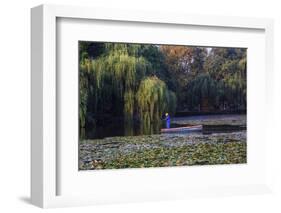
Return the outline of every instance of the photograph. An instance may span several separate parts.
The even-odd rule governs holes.
[[[79,139],[78,143],[79,171],[90,170],[161,167],[188,166],[234,164],[247,164],[247,48],[235,47],[213,47],[166,44],[153,44],[131,43],[84,41],[78,41],[78,49],[79,97]]]

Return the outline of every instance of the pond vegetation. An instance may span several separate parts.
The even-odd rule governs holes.
[[[246,163],[246,86],[247,50],[242,48],[194,47],[170,45],[136,44],[93,42],[79,41],[79,101],[80,169],[134,168],[143,167],[209,164]],[[166,136],[160,135],[160,129],[165,127],[163,119],[167,112],[171,118],[171,127],[175,127],[195,125],[203,125],[203,132],[195,134],[187,134]],[[239,115],[225,115],[209,118],[207,114],[238,113],[243,113]],[[106,156],[110,155],[111,159],[103,158],[100,153]],[[125,151],[122,151],[124,147],[131,147]],[[208,117],[201,116],[203,114]]]
[[[190,134],[156,135],[132,136],[115,137],[103,139],[89,140],[80,141],[80,170],[86,170],[125,168],[156,167],[173,166],[200,165],[227,164],[237,164],[246,163],[247,160],[246,155],[247,144],[246,146],[246,131],[240,132],[224,133],[208,135]]]

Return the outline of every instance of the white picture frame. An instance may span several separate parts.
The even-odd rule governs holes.
[[[197,26],[215,29],[240,30],[255,30],[262,31],[264,36],[264,68],[262,72],[265,76],[265,87],[261,89],[265,96],[266,106],[271,108],[273,104],[270,92],[273,87],[272,83],[273,73],[273,21],[270,19],[264,19],[233,17],[223,17],[196,15],[156,13],[144,11],[127,11],[107,9],[66,6],[42,5],[31,9],[31,54],[32,58],[31,75],[32,88],[31,95],[32,98],[31,109],[31,199],[32,203],[43,208],[82,205],[88,205],[102,203],[127,202],[130,201],[136,202],[146,200],[159,200],[183,198],[187,197],[242,194],[246,194],[270,192],[271,185],[271,181],[270,161],[266,161],[265,165],[259,172],[265,172],[265,178],[260,179],[258,183],[251,184],[245,183],[231,185],[227,184],[207,187],[200,187],[200,184],[195,182],[193,188],[178,188],[171,185],[165,189],[159,190],[160,185],[156,188],[146,192],[138,193],[138,190],[124,191],[121,197],[119,193],[107,191],[101,196],[96,195],[90,196],[86,194],[72,195],[73,194],[66,195],[58,193],[58,185],[62,183],[59,175],[61,168],[58,164],[59,154],[57,141],[58,137],[57,126],[57,102],[57,90],[59,82],[57,78],[57,26],[57,22],[59,18],[69,19],[109,21],[118,21],[118,26],[126,22],[159,25],[170,27],[177,26]],[[267,134],[271,130],[267,129],[264,134],[266,140],[263,145],[270,146],[270,140]],[[271,120],[269,116],[264,115],[264,122],[267,128]],[[145,173],[151,174],[155,169],[145,169]],[[265,160],[269,158],[268,153],[261,158]],[[140,173],[131,169],[129,174]],[[114,171],[108,171],[107,176],[113,175]],[[179,168],[177,172],[182,172],[187,168]],[[128,175],[127,170],[125,172],[120,175]],[[170,174],[172,170],[164,170]],[[163,173],[164,169],[158,174]]]

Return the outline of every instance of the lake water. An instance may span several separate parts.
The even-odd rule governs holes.
[[[203,132],[197,132],[191,133],[194,134],[211,134],[214,132],[230,132],[237,131],[246,130],[246,115],[228,115],[203,115],[193,116],[177,117],[171,118],[171,128],[192,125],[203,125]],[[122,121],[113,121],[106,124],[95,128],[89,129],[84,132],[79,132],[87,139],[99,139],[108,137],[121,136],[130,136],[152,134],[160,134],[160,129],[165,127],[165,120],[160,124],[156,126],[151,126],[145,129],[141,127],[139,123],[135,122],[134,124],[126,127]],[[183,132],[179,134],[190,134]]]

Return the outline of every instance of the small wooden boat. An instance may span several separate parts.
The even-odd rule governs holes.
[[[202,131],[203,127],[202,125],[195,125],[191,126],[187,126],[174,128],[165,128],[161,129],[161,133],[170,133],[185,132],[201,131]]]

